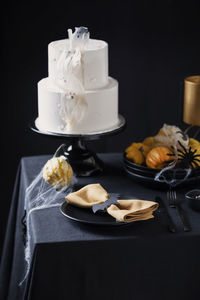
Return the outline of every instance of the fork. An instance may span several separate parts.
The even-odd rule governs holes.
[[[181,206],[180,203],[177,202],[177,194],[175,190],[171,189],[167,192],[167,197],[169,202],[169,206],[173,208],[176,208],[178,212],[180,217],[183,224],[184,231],[187,231],[185,232],[191,231],[191,228],[189,223],[184,213],[184,211]]]
[[[167,193],[167,197],[169,202],[169,206],[173,208],[176,208],[175,202],[176,198],[176,191],[171,189],[169,189]]]

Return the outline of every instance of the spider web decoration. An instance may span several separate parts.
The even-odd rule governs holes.
[[[52,186],[46,183],[43,178],[43,169],[36,176],[35,178],[27,188],[25,194],[24,209],[26,214],[25,216],[25,220],[22,220],[23,227],[26,226],[26,228],[22,230],[26,231],[25,247],[25,255],[26,267],[23,278],[19,284],[22,285],[26,279],[28,275],[30,270],[31,256],[32,256],[30,244],[31,237],[30,228],[30,217],[32,212],[43,209],[55,207],[59,207],[63,202],[65,198],[68,193],[72,192],[73,185],[75,184],[76,180],[75,175],[69,185],[64,187],[65,188],[60,188],[60,180],[58,180],[56,185]],[[55,153],[53,157],[57,157],[62,155],[57,155],[63,153],[63,149],[67,146],[64,144],[62,144]]]
[[[157,173],[154,179],[159,182],[164,183],[172,187],[174,187],[180,184],[186,180],[190,175],[192,171],[192,169],[185,169],[175,168],[177,162],[175,162],[175,163],[162,169],[159,173]],[[180,171],[184,173],[186,174],[181,178],[177,178],[177,175]]]
[[[85,115],[87,110],[87,103],[85,99],[84,76],[84,66],[83,59],[85,51],[89,42],[89,30],[85,27],[76,27],[73,34],[71,29],[68,30],[69,42],[70,46],[69,50],[66,48],[63,49],[60,54],[56,66],[56,75],[55,82],[57,86],[61,88],[62,91],[60,99],[59,108],[60,106],[59,113],[63,123],[60,128],[61,131],[66,131],[73,130],[74,126],[75,126],[81,122]]]

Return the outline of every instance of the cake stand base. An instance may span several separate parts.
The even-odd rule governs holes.
[[[88,150],[85,144],[85,141],[90,140],[97,140],[103,138],[107,136],[111,136],[117,134],[125,129],[126,122],[123,116],[119,115],[119,119],[118,124],[109,129],[100,132],[96,132],[77,134],[68,133],[70,134],[58,133],[46,131],[41,130],[37,124],[37,119],[31,122],[30,129],[37,133],[53,138],[65,139],[70,141],[70,146],[66,146],[66,144],[61,145],[56,152],[56,156],[64,155],[72,167],[74,172],[75,172],[76,176],[80,177],[84,177],[95,175],[103,171],[103,163],[94,152]]]
[[[78,177],[91,176],[99,173],[103,171],[103,163],[94,152],[90,151],[86,146],[84,141],[79,139],[72,139],[69,147],[64,144],[60,146],[56,153],[56,156],[61,156],[61,155],[65,156],[67,160],[70,164],[72,166],[73,170]]]

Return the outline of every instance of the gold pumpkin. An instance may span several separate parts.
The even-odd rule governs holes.
[[[144,163],[144,157],[142,153],[137,149],[134,147],[133,146],[130,152],[129,150],[126,154],[126,157],[132,161],[137,164],[141,164],[140,165]]]
[[[193,138],[190,138],[189,141],[189,146],[194,147],[194,148],[200,146],[200,142],[197,140]]]
[[[191,146],[191,150],[196,152],[194,154],[194,155],[198,155],[195,160],[196,164],[193,162],[192,165],[194,168],[199,167],[200,167],[200,143],[197,145],[195,145]]]
[[[146,165],[150,168],[157,169],[161,169],[163,168],[165,163],[171,160],[173,157],[167,154],[173,154],[173,153],[168,147],[160,146],[161,147],[156,147],[151,150],[147,155],[146,160]]]
[[[132,152],[133,148],[136,148],[138,150],[146,157],[147,153],[149,152],[151,148],[148,146],[142,143],[137,143],[135,142],[130,145],[130,146],[126,148],[125,152],[127,153]]]
[[[153,136],[149,136],[151,137],[147,137],[143,140],[143,144],[151,148],[153,148],[155,145],[155,141]]]

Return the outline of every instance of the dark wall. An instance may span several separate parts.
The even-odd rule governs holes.
[[[2,73],[3,77],[1,93],[1,145],[3,170],[1,172],[1,242],[2,242],[17,166],[22,156],[53,153],[59,145],[59,141],[49,140],[30,131],[28,127],[29,122],[37,116],[37,82],[47,75],[47,46],[49,42],[66,37],[68,28],[82,25],[88,27],[93,38],[106,40],[109,44],[109,74],[119,80],[119,111],[127,120],[128,125],[126,131],[117,136],[88,144],[97,151],[121,151],[132,141],[137,141],[156,132],[164,122],[183,126],[181,113],[182,105],[181,86],[186,76],[200,74],[200,25],[199,16],[200,6],[198,0],[178,1],[167,0],[163,1],[138,0],[126,1],[73,1],[50,1],[45,6],[43,1],[31,3],[30,1],[23,2],[17,1],[13,4],[8,1],[4,8],[3,33],[3,51],[1,63],[3,67]]]

